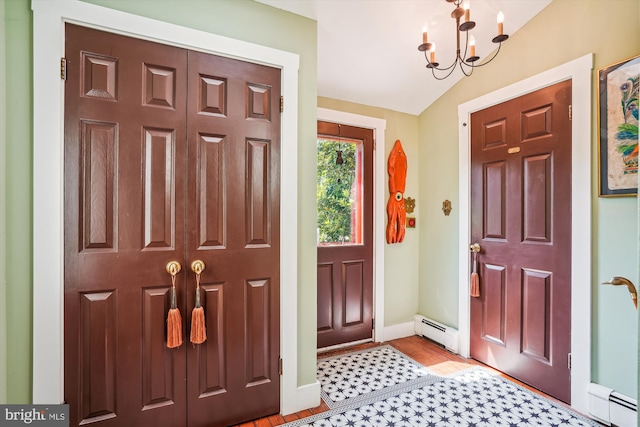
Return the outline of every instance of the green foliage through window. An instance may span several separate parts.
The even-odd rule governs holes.
[[[353,184],[355,176],[357,146],[353,142],[324,139],[318,139],[317,144],[318,166],[317,200],[318,204],[318,244],[339,243],[352,243],[352,216],[353,206],[355,202],[353,194]],[[343,165],[336,164],[338,150],[342,151]]]

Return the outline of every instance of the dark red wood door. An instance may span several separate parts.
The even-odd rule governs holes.
[[[478,243],[482,249],[479,254],[480,298],[471,297],[471,356],[527,383],[565,402],[570,403],[570,377],[569,362],[571,322],[571,126],[570,117],[571,81],[565,81],[471,115],[471,133],[472,243]]]
[[[317,343],[320,348],[373,338],[373,130],[327,122],[318,121],[318,140],[326,139],[339,142],[339,146],[354,145],[352,150],[344,150],[345,154],[353,152],[353,161],[354,167],[352,184],[346,190],[353,202],[350,214],[351,228],[351,241],[345,242],[319,243],[317,254],[317,316],[318,320]],[[345,173],[339,187],[351,180]],[[331,190],[327,196],[333,198],[336,192]],[[351,163],[345,158],[345,164]]]
[[[187,260],[201,259],[205,264],[201,285],[208,339],[196,347],[189,344],[187,365],[189,426],[229,425],[279,412],[280,296],[279,264],[280,238],[280,177],[280,70],[259,65],[189,51],[189,96],[188,105],[189,175],[187,191]],[[188,307],[194,307],[195,275],[190,271],[188,283]]]
[[[66,29],[67,81],[65,87],[65,401],[70,404],[71,426],[93,422],[108,426],[221,426],[279,411],[279,114],[280,72],[276,70],[67,24]],[[171,279],[164,267],[173,259],[183,265],[176,281],[178,307],[182,313],[184,345],[174,350],[166,347],[166,320],[170,302]],[[200,345],[189,344],[189,331],[195,292],[195,277],[188,265],[197,258],[207,264],[200,283],[209,339]]]
[[[184,425],[186,410],[186,352],[167,349],[164,342],[171,281],[164,267],[169,260],[184,260],[184,225],[178,230],[175,226],[184,222],[185,184],[186,146],[186,85],[177,83],[186,77],[187,51],[68,25],[66,31],[67,79],[65,90],[65,399],[70,405],[70,424],[97,422],[103,426],[139,425]],[[177,279],[178,299],[184,314],[184,275]]]

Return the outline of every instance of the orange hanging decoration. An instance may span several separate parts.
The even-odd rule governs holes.
[[[474,261],[473,259],[473,271],[471,275],[470,296],[473,297],[480,297],[479,276],[477,272],[477,256],[479,249],[479,245],[476,249],[473,245],[472,248]]]
[[[200,304],[200,290],[198,287],[196,290],[196,304],[192,312],[192,321],[190,339],[193,344],[200,344],[206,341],[206,331],[204,311],[203,307]]]
[[[404,199],[404,193],[406,184],[407,162],[407,158],[401,144],[400,140],[396,140],[388,159],[389,188],[390,196],[387,205],[387,210],[388,222],[386,230],[386,239],[387,243],[399,243],[403,241],[406,230],[406,213]]]
[[[199,260],[195,260],[191,265],[192,270],[196,273],[195,307],[192,311],[192,313],[190,340],[193,344],[200,344],[207,340],[206,333],[205,316],[204,309],[201,305],[200,294],[200,279],[202,270],[204,270],[204,263]]]
[[[477,272],[473,272],[471,276],[471,286],[470,295],[473,297],[480,297],[479,282],[479,276]]]
[[[171,294],[171,307],[168,313],[167,320],[167,348],[176,348],[182,345],[183,340],[182,337],[182,321],[180,312],[177,306],[177,300],[175,284],[176,275],[181,270],[180,263],[173,261],[168,263],[166,268],[171,276],[172,283]]]

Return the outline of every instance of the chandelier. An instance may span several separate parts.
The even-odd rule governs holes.
[[[486,65],[496,57],[500,50],[501,44],[508,39],[509,36],[503,33],[503,27],[504,15],[499,11],[497,19],[498,34],[491,41],[498,44],[498,48],[491,58],[481,63],[477,62],[481,57],[476,56],[475,45],[475,38],[468,33],[475,27],[476,23],[470,19],[470,8],[468,0],[465,1],[462,7],[463,0],[445,0],[455,5],[455,9],[451,12],[451,17],[455,19],[456,23],[456,55],[452,64],[446,67],[440,67],[440,65],[436,60],[436,44],[428,41],[427,28],[424,29],[422,44],[418,45],[418,50],[424,53],[427,63],[426,67],[431,69],[433,76],[438,80],[443,80],[450,76],[458,65],[465,76],[470,76],[474,68]],[[461,53],[461,33],[465,33],[464,53]],[[440,76],[436,75],[436,71],[441,72]],[[464,22],[460,22],[464,15]]]

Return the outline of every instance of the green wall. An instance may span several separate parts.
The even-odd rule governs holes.
[[[6,120],[6,111],[5,80],[3,77],[0,81],[0,189],[0,404],[6,403],[7,399],[6,388],[7,383],[6,324],[7,320],[6,313],[6,285],[5,262],[5,210],[6,208],[5,197],[6,192],[5,187],[6,180],[5,175]],[[0,70],[6,70],[6,63],[5,59],[6,51],[5,14],[5,0],[0,0],[0,23],[2,23],[0,30],[1,35],[0,40]]]
[[[29,2],[25,0],[5,0],[5,14],[4,19],[6,40],[5,87],[6,104],[5,189],[5,254],[7,345],[7,403],[22,403],[31,401],[32,311],[32,235],[31,231],[32,207],[32,54],[32,23]]]
[[[386,326],[411,321],[418,308],[418,274],[419,252],[419,232],[423,226],[420,215],[425,206],[418,196],[420,165],[418,161],[419,146],[418,123],[418,116],[326,98],[318,97],[318,107],[341,111],[386,120],[385,144],[379,144],[375,149],[383,149],[387,158],[396,140],[400,140],[407,157],[407,180],[405,196],[416,199],[416,207],[413,215],[417,220],[417,225],[415,229],[408,229],[404,241],[400,244],[385,244],[385,261],[384,265],[385,275],[384,314]],[[383,214],[386,219],[386,214],[384,210],[377,215]],[[386,175],[386,167],[382,172]],[[389,191],[385,190],[385,198]],[[383,205],[386,206],[386,198]]]
[[[626,276],[638,285],[638,198],[598,198],[597,172],[598,153],[595,78],[597,69],[636,55],[640,54],[640,3],[636,0],[555,0],[505,43],[498,57],[490,66],[475,70],[471,77],[465,78],[420,115],[420,198],[429,209],[422,210],[422,222],[428,225],[420,230],[420,270],[419,311],[444,323],[456,325],[458,317],[458,263],[457,259],[458,219],[458,160],[457,105],[590,53],[594,53],[592,132],[592,211],[593,261],[591,266],[593,283],[585,285],[585,291],[593,294],[592,381],[614,389],[632,397],[637,397],[637,351],[638,339],[636,314],[627,292],[619,288],[602,286],[598,284],[614,275]],[[453,201],[453,211],[450,217],[444,217],[437,211],[445,197]]]

